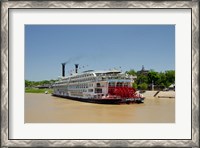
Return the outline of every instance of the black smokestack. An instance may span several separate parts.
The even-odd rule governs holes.
[[[62,63],[62,76],[65,77],[65,63]]]
[[[78,73],[78,64],[75,64],[75,73]]]

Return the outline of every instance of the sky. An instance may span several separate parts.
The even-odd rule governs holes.
[[[55,79],[62,75],[61,69],[61,63],[67,62],[65,69],[65,74],[66,76],[74,72],[74,64],[79,64],[79,72],[90,70],[107,70],[115,68],[123,71],[124,72],[133,69],[136,71],[141,70],[143,65],[146,70],[152,69],[159,72],[163,72],[167,70],[175,70],[175,25],[25,25],[25,80],[36,81]]]

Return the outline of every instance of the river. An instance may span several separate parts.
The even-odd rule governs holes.
[[[41,94],[25,93],[25,123],[175,123],[175,98],[154,98],[152,97],[146,98],[143,104],[130,104],[112,105],[98,104],[81,102],[57,97],[51,96],[51,94]]]

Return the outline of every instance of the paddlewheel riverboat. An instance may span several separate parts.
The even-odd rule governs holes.
[[[66,98],[85,102],[97,103],[108,104],[137,103],[143,103],[144,99],[144,98],[141,94],[137,93],[136,92],[136,91],[132,86],[133,79],[134,77],[121,72],[121,71],[117,70],[99,71],[88,70],[81,73],[78,73],[78,64],[75,64],[75,74],[65,77],[64,72],[64,64],[63,67],[63,75],[53,86],[53,91],[52,95]]]

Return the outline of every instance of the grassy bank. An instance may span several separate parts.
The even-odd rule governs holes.
[[[52,93],[53,90],[51,89],[45,89],[31,88],[25,88],[25,93],[45,93],[45,91],[48,91],[48,93]]]

